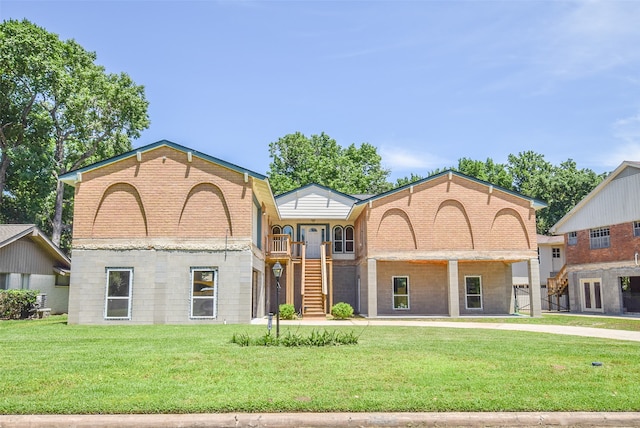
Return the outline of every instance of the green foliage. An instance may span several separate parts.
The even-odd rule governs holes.
[[[131,149],[131,139],[139,136],[149,123],[143,87],[135,84],[127,74],[108,74],[103,67],[96,64],[96,54],[86,50],[73,40],[62,41],[59,37],[28,21],[9,20],[0,24],[0,220],[7,222],[34,223],[51,234],[54,244],[66,243],[70,235],[73,190],[56,181],[60,175]]]
[[[26,318],[32,315],[35,309],[36,299],[40,291],[34,290],[0,290],[0,318],[7,319],[17,319]]]
[[[280,304],[279,309],[280,319],[285,320],[294,320],[297,318],[297,314],[295,310],[295,308],[293,304]]]
[[[331,308],[331,315],[336,319],[347,319],[353,316],[354,311],[351,305],[344,302],[340,302],[336,304]]]
[[[234,333],[230,342],[244,347],[251,346],[260,346],[309,347],[318,347],[348,345],[354,345],[358,343],[359,336],[352,332],[343,332],[324,330],[320,331],[316,330],[312,330],[308,336],[304,336],[298,333],[293,333],[289,331],[278,338],[269,332],[262,335],[257,338],[253,339],[246,333]]]
[[[353,143],[345,149],[324,133],[307,137],[303,133],[298,132],[283,137],[269,145],[269,152],[272,160],[268,174],[271,186],[275,194],[280,194],[305,185],[313,183],[319,184],[347,194],[376,194],[387,190],[391,187],[386,180],[390,171],[381,167],[381,157],[374,146],[364,142],[357,148]]]

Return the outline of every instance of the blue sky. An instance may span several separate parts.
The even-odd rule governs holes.
[[[600,172],[613,170],[623,159],[640,161],[640,2],[626,1],[208,1],[60,1],[0,0],[0,19],[28,19],[65,39],[72,38],[99,56],[97,62],[113,73],[125,72],[146,89],[151,125],[134,144],[134,148],[165,138],[264,174],[269,166],[268,144],[296,130],[308,135],[325,132],[343,146],[368,142],[377,147],[393,178],[456,165],[459,157],[506,162],[508,154],[532,149],[556,164],[571,157],[581,166]]]

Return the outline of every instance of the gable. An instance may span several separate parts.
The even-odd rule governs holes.
[[[346,219],[349,215],[356,199],[324,187],[316,185],[310,185],[276,197],[276,202],[280,215],[280,219]]]
[[[604,181],[589,194],[555,225],[551,229],[552,233],[558,234],[630,222],[640,220],[640,171],[640,167],[633,163],[625,162]]]

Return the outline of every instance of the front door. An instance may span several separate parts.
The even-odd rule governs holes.
[[[315,226],[302,226],[302,233],[306,248],[306,258],[315,259],[320,259],[320,248],[322,244],[322,234],[323,229],[319,227]]]
[[[601,279],[597,278],[598,279],[581,279],[580,282],[583,307],[583,311],[588,311],[603,312],[601,283]]]

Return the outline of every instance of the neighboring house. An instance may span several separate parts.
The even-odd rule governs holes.
[[[10,224],[1,224],[0,229],[0,289],[26,289],[39,290],[41,295],[45,296],[44,306],[51,309],[51,313],[56,314],[67,313],[68,309],[69,279],[71,264],[69,258],[58,248],[34,225]]]
[[[62,181],[75,187],[73,254],[74,261],[68,322],[88,324],[119,323],[243,323],[275,311],[276,282],[270,268],[278,261],[284,266],[279,303],[292,303],[303,316],[324,316],[335,302],[346,301],[364,316],[444,316],[509,314],[511,310],[512,263],[524,261],[532,284],[539,284],[534,212],[545,204],[455,172],[448,171],[377,196],[350,196],[313,184],[273,197],[267,177],[165,140],[61,176]],[[533,316],[540,314],[539,285],[530,288]]]
[[[640,312],[640,162],[625,161],[559,221],[550,229],[553,234],[563,235],[566,245],[566,268],[558,276],[558,281],[566,283],[569,288],[571,312],[618,314]]]
[[[569,306],[568,297],[566,290],[558,290],[557,296],[552,289],[549,295],[548,280],[557,276],[565,264],[565,249],[564,238],[561,236],[550,236],[537,234],[538,253],[542,306],[542,310],[568,310]],[[521,262],[513,264],[513,281],[515,297],[519,300],[519,308],[527,308],[529,304],[528,295],[528,287],[529,283],[526,262]],[[522,296],[526,292],[527,296]]]

